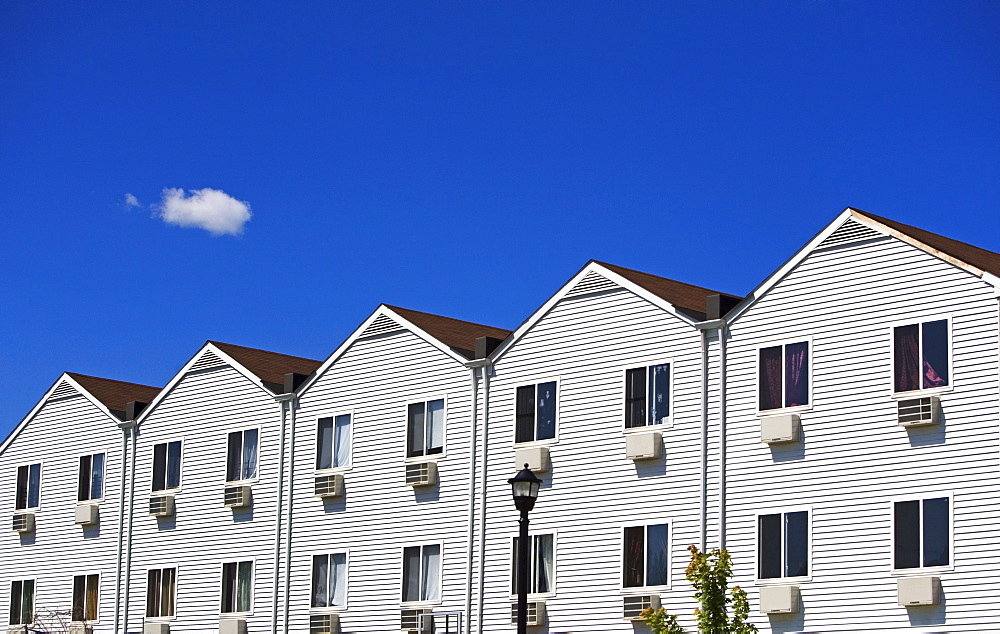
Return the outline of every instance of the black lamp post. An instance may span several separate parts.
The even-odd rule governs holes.
[[[527,634],[527,601],[529,572],[528,567],[529,540],[528,535],[528,513],[533,509],[542,481],[535,476],[525,462],[524,468],[508,481],[512,488],[512,493],[516,508],[520,512],[517,557],[517,634]]]

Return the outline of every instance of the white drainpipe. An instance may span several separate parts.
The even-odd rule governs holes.
[[[117,558],[115,593],[115,632],[119,633],[124,631],[121,626],[122,578],[123,552],[124,548],[125,514],[126,471],[126,465],[128,457],[128,443],[130,432],[134,425],[133,421],[125,421],[118,424],[123,433],[122,452],[120,466],[121,471],[118,516],[118,535]]]
[[[293,515],[294,488],[295,444],[295,411],[297,402],[295,393],[291,392],[288,402],[288,425],[290,429],[289,445],[288,478],[288,508],[285,543],[285,562],[284,603],[284,631],[289,633],[290,587],[291,553],[292,521]]]
[[[475,543],[475,509],[478,415],[478,369],[485,366],[486,360],[479,360],[465,364],[470,369],[471,385],[471,421],[469,471],[469,483],[467,552],[466,587],[465,614],[464,619],[464,631],[471,632],[472,622],[473,580]]]
[[[726,340],[727,328],[724,320],[719,329],[720,366],[719,377],[720,407],[719,474],[719,547],[724,550],[726,546],[727,519],[726,514],[726,469],[727,447],[727,357]]]
[[[720,507],[720,547],[725,548],[725,396],[725,328],[726,324],[724,318],[695,323],[695,327],[702,331],[702,394],[700,500],[701,549],[704,553],[708,546],[708,475],[709,433],[708,429],[709,415],[708,399],[709,393],[709,345],[708,341],[709,331],[714,330],[718,333],[720,345],[720,458],[719,485]]]
[[[135,469],[137,436],[139,432],[138,426],[132,420],[131,431],[131,452],[129,474],[128,532],[125,572],[124,595],[124,614],[122,632],[127,633],[128,627],[130,587],[133,533],[132,529],[134,509]]]
[[[291,394],[282,394],[274,397],[280,408],[280,440],[277,500],[275,519],[274,554],[274,560],[272,602],[272,617],[271,630],[272,634],[278,634],[279,589],[280,573],[280,550],[284,486],[286,417],[287,403],[295,397]]]
[[[482,634],[484,619],[485,585],[486,516],[488,461],[489,401],[489,380],[491,364],[487,359],[487,363],[482,367],[483,385],[483,432],[481,478],[480,519],[480,534],[479,551],[477,628],[473,634]]]

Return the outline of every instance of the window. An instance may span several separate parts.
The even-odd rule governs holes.
[[[33,612],[34,594],[35,584],[34,580],[16,580],[11,583],[9,618],[9,625],[19,625],[30,624],[34,621]]]
[[[443,398],[425,402],[411,403],[408,407],[407,457],[416,457],[442,453],[444,445],[444,415],[445,411]]]
[[[228,436],[227,469],[226,481],[230,482],[253,479],[257,476],[258,448],[258,429],[253,428],[245,430],[230,432]]]
[[[440,600],[440,545],[436,544],[417,546],[405,547],[403,551],[403,579],[402,602],[436,602]]]
[[[79,466],[78,501],[94,500],[103,498],[103,489],[105,456],[104,452],[80,457]]]
[[[18,510],[30,509],[39,507],[40,477],[41,471],[41,463],[35,463],[33,464],[19,466],[17,473],[16,500],[15,509]]]
[[[624,529],[623,552],[623,588],[669,585],[669,561],[668,538],[669,529],[667,524],[630,526]]]
[[[99,577],[98,573],[88,575],[78,575],[74,577],[72,608],[72,620],[76,622],[92,622],[97,620]]]
[[[531,385],[518,387],[516,393],[516,425],[515,442],[529,442],[538,440],[551,439],[555,437],[556,414],[556,382],[552,381]]]
[[[950,500],[946,497],[930,499],[894,502],[894,569],[903,569],[940,566],[950,565],[950,521],[949,514]]]
[[[948,323],[946,319],[923,323],[899,326],[893,329],[894,371],[894,392],[902,392],[949,386],[949,356]]]
[[[804,577],[809,575],[808,558],[809,541],[808,510],[762,515],[758,515],[758,579],[772,579],[790,577]]]
[[[181,453],[181,441],[172,441],[154,445],[153,468],[153,491],[160,491],[179,487],[180,483]]]
[[[334,417],[321,418],[318,422],[317,439],[317,456],[316,469],[340,468],[348,466],[350,462],[351,434],[351,414],[345,414]]]
[[[669,408],[670,363],[660,364],[626,370],[625,419],[625,428],[631,428],[668,423]]]
[[[312,595],[312,607],[317,608],[336,607],[341,608],[346,606],[347,558],[345,553],[314,555],[313,560]]]
[[[759,411],[809,405],[809,342],[801,342],[763,348],[759,350]]]
[[[530,576],[528,586],[528,593],[549,593],[553,591],[553,576],[554,572],[553,557],[553,534],[545,534],[528,537],[529,551],[528,555]],[[512,582],[511,591],[513,595],[517,593],[519,580],[517,574],[518,569],[517,561],[520,538],[516,536],[513,540],[512,561]]]
[[[222,613],[236,613],[251,612],[251,594],[253,561],[248,561],[224,563],[223,568],[222,603],[221,609]]]
[[[152,618],[175,617],[176,576],[177,568],[151,569],[147,571],[146,616]]]

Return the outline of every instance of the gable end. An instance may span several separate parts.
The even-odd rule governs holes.
[[[816,250],[839,246],[845,244],[867,240],[885,236],[882,233],[857,221],[852,218],[843,223],[840,227],[818,245],[817,244]]]
[[[575,286],[565,293],[564,297],[571,297],[583,295],[607,290],[621,288],[617,284],[594,271],[589,271]]]

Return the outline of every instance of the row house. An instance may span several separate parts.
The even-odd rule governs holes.
[[[512,632],[517,521],[506,480],[526,463],[544,480],[530,531],[530,627],[538,633],[646,632],[637,616],[644,607],[663,605],[692,630],[695,601],[684,575],[690,545],[730,549],[736,582],[749,592],[754,624],[763,632],[982,631],[1000,621],[1000,611],[989,600],[1000,588],[991,571],[999,562],[1000,479],[1000,255],[854,209],[847,209],[744,298],[592,260],[513,332],[383,304],[323,362],[209,341],[162,390],[65,374],[0,448],[1,511],[16,527],[0,544],[0,605],[8,605],[11,628],[56,619],[82,632],[419,632]]]

